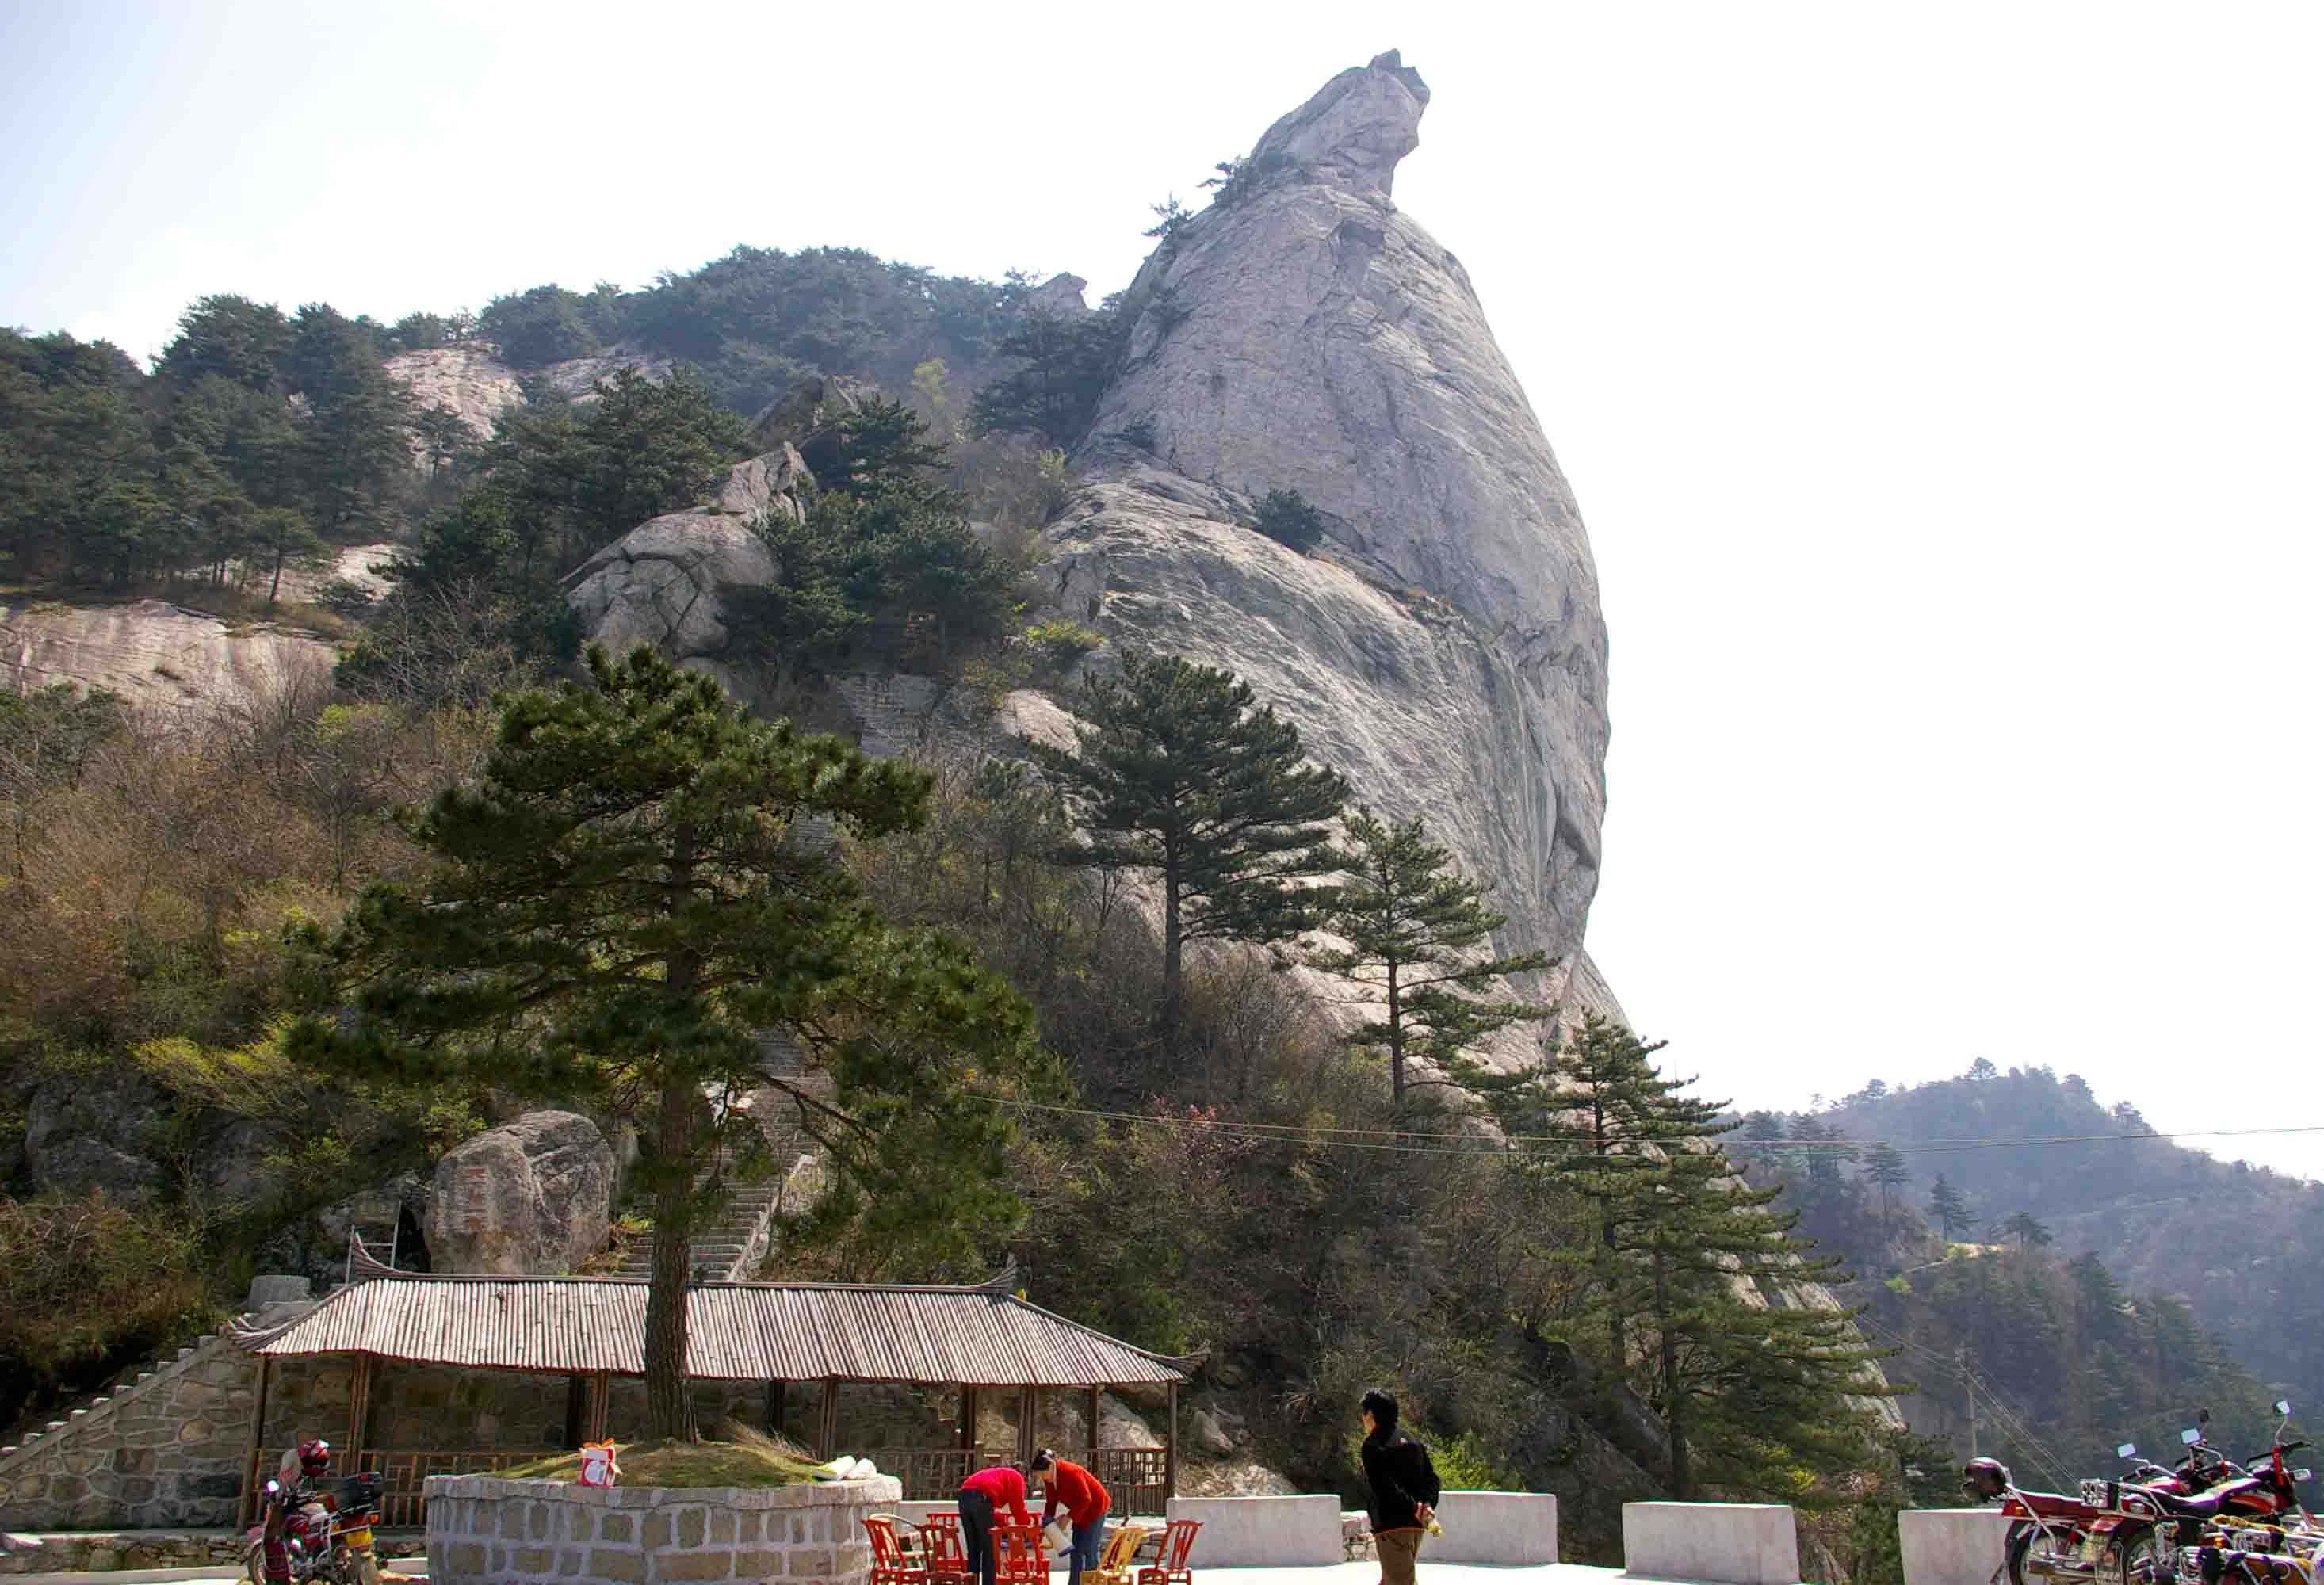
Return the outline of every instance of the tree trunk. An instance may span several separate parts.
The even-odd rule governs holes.
[[[279,589],[284,559],[284,553],[279,547],[274,560],[268,604],[272,607],[276,604],[279,594]]]
[[[1685,1419],[1685,1393],[1679,1379],[1676,1338],[1671,1323],[1666,1256],[1656,1253],[1655,1287],[1660,1341],[1660,1364],[1671,1450],[1672,1500],[1690,1501],[1692,1478]]]
[[[1162,1021],[1166,1030],[1176,1030],[1182,991],[1182,964],[1184,939],[1178,863],[1175,853],[1167,852],[1162,880],[1165,893],[1165,954]]]
[[[700,1441],[687,1377],[687,1293],[694,1191],[695,1110],[701,1101],[695,1075],[680,1053],[661,1052],[662,1074],[657,1135],[657,1166],[665,1175],[657,1192],[650,1289],[643,1343],[649,1421],[656,1435],[689,1443]],[[678,913],[690,898],[697,837],[690,824],[675,829],[667,872],[673,884],[670,913]],[[682,950],[671,953],[664,981],[674,1009],[681,1015],[695,994],[702,968],[698,954]]]
[[[657,1143],[659,1164],[668,1175],[656,1194],[650,1286],[643,1342],[649,1422],[655,1436],[693,1443],[699,1439],[686,1365],[688,1336],[687,1305],[689,1270],[693,1109],[699,1098],[682,1069],[672,1072],[661,1089]]]
[[[1391,1063],[1392,1104],[1400,1109],[1406,1085],[1404,1036],[1401,1021],[1400,988],[1395,962],[1387,964],[1387,1021]]]

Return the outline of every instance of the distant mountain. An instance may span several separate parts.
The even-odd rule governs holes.
[[[1821,1113],[1783,1120],[1787,1137],[1827,1129],[1862,1147],[1855,1162],[1824,1171],[1846,1177],[1862,1203],[1877,1199],[1868,1157],[1876,1143],[1894,1147],[1908,1179],[1888,1186],[1889,1200],[1931,1222],[1930,1198],[1940,1175],[1960,1197],[1968,1223],[1953,1228],[1954,1239],[2025,1244],[2034,1229],[2005,1235],[2000,1225],[2024,1212],[2053,1240],[2045,1251],[2061,1262],[2094,1254],[2123,1293],[2177,1302],[2273,1395],[2324,1410],[2324,1184],[2210,1156],[2157,1138],[2135,1104],[2102,1102],[2081,1076],[2042,1067],[2001,1071],[1982,1061],[1960,1078],[1893,1089],[1877,1081]],[[1866,1278],[1886,1277],[1909,1263],[1910,1249],[1890,1238],[1870,1263],[1860,1230],[1851,1235],[1831,1205],[1805,1208],[1812,1230],[1846,1249]],[[1808,1180],[1804,1153],[1759,1169]],[[1958,1147],[1951,1141],[1988,1139],[2005,1143]],[[1763,1113],[1745,1131],[1770,1132]],[[2060,1138],[2084,1141],[2068,1144],[2006,1143]],[[1907,1276],[1914,1288],[1928,1289],[1928,1276]]]

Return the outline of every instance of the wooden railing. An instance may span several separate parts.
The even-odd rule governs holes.
[[[1132,1515],[1163,1515],[1166,1509],[1168,1456],[1164,1449],[1102,1448],[1084,1452],[1083,1461],[1106,1488],[1112,1498],[1111,1513],[1118,1517]]]
[[[945,1449],[894,1449],[872,1451],[869,1455],[882,1472],[898,1478],[902,1482],[904,1500],[945,1502],[953,1498],[967,1476],[991,1461],[982,1450]]]
[[[530,1462],[569,1450],[537,1449],[471,1451],[367,1450],[358,1458],[361,1470],[378,1470],[383,1477],[383,1528],[419,1527],[424,1525],[426,1478],[432,1475],[484,1474]]]
[[[1103,1448],[1096,1450],[1065,1450],[1066,1455],[1092,1470],[1113,1497],[1112,1515],[1119,1516],[1135,1514],[1157,1515],[1166,1512],[1167,1455],[1162,1449]],[[935,1449],[874,1449],[869,1455],[882,1472],[901,1479],[906,1501],[950,1502],[966,1476],[1000,1457],[986,1450]]]

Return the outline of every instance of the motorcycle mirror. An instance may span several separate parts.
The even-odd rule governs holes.
[[[2202,1433],[2200,1427],[2191,1427],[2181,1431],[2182,1445],[2192,1446],[2199,1444],[2202,1439]]]
[[[2128,1459],[2135,1456],[2137,1449],[2134,1443],[2126,1442],[2117,1446],[2116,1454],[2118,1458]]]
[[[2303,1467],[2292,1471],[2294,1480],[2304,1482],[2312,1478],[2310,1469]]]
[[[2292,1412],[2291,1403],[2286,1399],[2278,1399],[2273,1406],[2276,1413],[2281,1416],[2289,1417]]]

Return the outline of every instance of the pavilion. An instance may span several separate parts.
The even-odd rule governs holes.
[[[1118,1511],[1157,1513],[1176,1488],[1178,1389],[1199,1358],[1157,1355],[1056,1315],[1019,1297],[1014,1267],[973,1287],[703,1283],[688,1287],[688,1374],[696,1380],[761,1386],[766,1429],[782,1433],[788,1386],[822,1384],[811,1446],[820,1459],[839,1451],[839,1388],[858,1382],[948,1388],[958,1394],[957,1434],[950,1448],[861,1449],[905,1483],[907,1499],[948,1498],[968,1473],[1000,1456],[976,1442],[979,1396],[1006,1392],[1018,1396],[1016,1462],[1030,1460],[1041,1395],[1063,1390],[1082,1396],[1084,1444],[1072,1452],[1115,1492]],[[263,1483],[269,1384],[278,1361],[341,1355],[353,1363],[346,1438],[336,1451],[341,1470],[380,1469],[385,1479],[389,1525],[419,1523],[427,1475],[485,1472],[541,1457],[552,1448],[456,1451],[365,1446],[365,1428],[381,1377],[399,1363],[564,1378],[568,1396],[567,1446],[630,1429],[608,1424],[613,1380],[642,1377],[642,1337],[648,1284],[637,1278],[500,1277],[413,1274],[359,1261],[352,1282],[287,1322],[235,1334],[259,1363],[244,1512]],[[1169,1411],[1164,1448],[1100,1448],[1100,1393],[1119,1387],[1164,1389]]]

